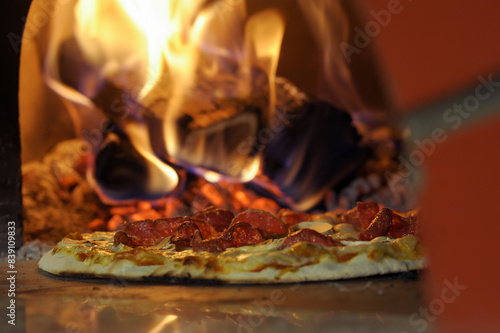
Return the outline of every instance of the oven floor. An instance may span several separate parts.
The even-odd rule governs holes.
[[[412,273],[330,282],[259,286],[169,285],[154,283],[122,282],[107,280],[72,280],[56,277],[39,270],[36,261],[17,261],[16,266],[17,271],[15,296],[16,326],[8,325],[5,315],[0,325],[0,332],[106,332],[147,332],[151,333],[170,332],[245,332],[284,332],[289,333],[309,331],[320,332],[391,332],[404,333],[428,331],[428,323],[416,315],[422,305],[422,282],[420,277]],[[7,269],[1,271],[0,285],[4,291],[9,289]],[[8,304],[2,301],[2,307]]]

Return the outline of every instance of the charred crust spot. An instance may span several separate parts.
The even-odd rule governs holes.
[[[198,257],[194,256],[188,256],[184,258],[183,257],[182,263],[183,265],[188,266],[194,266],[198,268],[202,267],[202,262]]]
[[[222,267],[219,264],[217,260],[213,259],[212,259],[208,261],[205,266],[207,270],[215,272],[219,272],[223,271]]]
[[[78,260],[83,262],[84,261],[87,259],[88,255],[87,253],[82,252],[78,252],[76,255],[76,256]]]
[[[357,253],[347,253],[345,254],[337,254],[337,260],[339,263],[343,263],[349,261],[353,258],[357,256]]]
[[[56,245],[52,250],[52,254],[56,254],[60,249],[59,245]]]
[[[279,270],[283,270],[293,268],[290,266],[284,265],[276,263],[268,263],[270,264],[265,264],[250,271],[253,272],[260,272],[268,268],[273,268]]]
[[[379,261],[383,259],[384,255],[384,253],[379,250],[373,249],[368,253],[367,257],[372,260]]]
[[[157,252],[152,252],[143,248],[136,248],[129,251],[119,252],[115,254],[115,259],[126,259],[131,261],[137,265],[140,266],[161,265],[164,264],[164,259],[162,255]]]
[[[328,253],[328,249],[320,245],[317,245],[313,243],[305,242],[300,242],[295,244],[290,247],[290,253],[295,256],[303,257],[308,258],[311,263],[315,263],[319,262],[319,258],[326,253]]]
[[[73,240],[84,240],[83,236],[78,232],[70,232],[72,233],[68,233],[65,237],[65,238]]]

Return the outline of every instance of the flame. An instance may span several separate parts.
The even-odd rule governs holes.
[[[261,12],[251,17],[246,26],[246,33],[247,49],[253,48],[257,59],[256,64],[268,74],[269,82],[269,107],[268,122],[274,114],[276,99],[276,88],[275,81],[280,51],[281,42],[285,31],[285,24],[282,16],[275,10],[270,9]]]
[[[88,157],[89,182],[101,196],[123,191],[117,184],[129,184],[126,179],[136,179],[135,187],[128,186],[129,193],[141,193],[136,198],[124,195],[105,201],[155,199],[171,191],[187,177],[184,170],[177,175],[169,164],[182,165],[202,175],[210,182],[231,181],[227,176],[243,182],[252,180],[254,185],[265,189],[291,206],[308,209],[317,201],[316,194],[331,186],[323,180],[336,173],[328,168],[316,168],[318,164],[325,165],[325,156],[332,157],[328,148],[320,149],[312,158],[304,156],[317,146],[312,135],[295,134],[293,127],[301,128],[303,124],[322,123],[311,115],[329,112],[317,99],[310,99],[290,82],[275,76],[285,24],[277,10],[266,10],[248,17],[244,0],[71,0],[65,1],[47,0],[48,7],[35,0],[29,15],[33,18],[41,8],[50,11],[50,21],[35,34],[29,34],[23,40],[20,93],[24,94],[24,118],[41,119],[36,113],[53,103],[25,102],[45,87],[25,89],[38,74],[37,57],[41,56],[42,72],[45,83],[62,98],[74,122],[76,134],[87,140],[85,147],[92,147],[94,155]],[[319,97],[349,111],[357,111],[364,108],[356,92],[349,67],[337,46],[348,37],[349,25],[343,2],[327,0],[297,0],[310,24],[312,32],[323,52],[323,77],[326,88]],[[343,137],[354,140],[348,132],[337,140],[324,140],[342,146],[350,146]],[[308,122],[296,118],[296,112],[307,114]],[[276,5],[289,7],[286,0]],[[319,181],[312,187],[309,178]],[[115,128],[108,129],[102,126],[109,123]],[[320,169],[329,175],[318,175]],[[277,164],[275,155],[281,156]],[[272,135],[264,134],[271,129]]]
[[[75,0],[55,8],[61,20],[55,20],[44,63],[44,76],[48,85],[64,99],[73,117],[77,133],[93,132],[106,120],[111,120],[119,130],[127,134],[133,146],[147,161],[150,177],[148,187],[152,193],[168,193],[174,189],[178,181],[175,171],[164,162],[164,158],[203,174],[212,182],[227,176],[243,181],[252,180],[259,171],[261,155],[245,148],[253,146],[258,130],[267,124],[273,116],[276,102],[275,77],[285,24],[281,15],[275,10],[265,10],[247,19],[245,1],[232,1],[229,9],[221,10],[223,1],[187,0],[142,1],[138,0]],[[117,115],[114,105],[117,99],[125,95],[129,101],[123,115]],[[153,134],[150,127],[151,118],[162,123],[163,131],[162,135]],[[158,157],[157,141],[163,141],[165,156]],[[93,151],[98,152],[101,146],[96,141]]]
[[[177,173],[170,167],[162,162],[154,155],[153,150],[149,141],[149,137],[147,128],[144,125],[136,123],[128,123],[125,127],[126,132],[130,134],[131,141],[135,148],[152,164],[156,166],[156,168],[150,168],[150,172],[152,172],[148,180],[148,187],[153,195],[156,194],[162,194],[173,190],[177,184],[179,180]],[[165,181],[159,182],[162,178]]]
[[[162,73],[162,50],[164,46],[164,41],[169,31],[168,25],[162,23],[163,18],[168,12],[168,3],[163,1],[147,2],[135,0],[108,1],[88,0],[79,0],[75,8],[75,36],[79,45],[87,60],[93,65],[101,69],[103,78],[111,80],[124,89],[131,90],[139,86],[138,100],[142,100],[152,89]]]
[[[245,181],[253,179],[259,170],[260,156],[243,153],[236,148],[256,134],[261,124],[267,124],[274,113],[275,97],[275,76],[284,29],[283,19],[276,11],[270,10],[256,14],[245,22],[245,8],[243,0],[235,3],[230,12],[221,13],[217,11],[217,7],[209,7],[199,13],[182,43],[174,43],[172,48],[167,48],[166,56],[172,79],[176,83],[173,88],[170,102],[164,118],[164,129],[167,151],[176,162],[192,168],[210,179],[216,179],[214,172]],[[234,110],[239,107],[232,104],[225,108],[226,102],[233,99],[242,101],[246,104],[251,103],[252,96],[268,90],[267,106],[259,106],[263,115],[242,114],[241,110]],[[254,70],[262,70],[267,79],[266,86],[257,87],[261,90],[256,92],[254,86]],[[183,128],[178,123],[186,116],[196,119],[191,123],[202,123],[201,129]],[[241,129],[238,136],[229,136],[237,142],[228,147],[227,141],[228,133],[233,133]],[[220,117],[214,122],[202,120],[209,117]],[[173,41],[178,42],[179,33]],[[205,90],[208,85],[210,90]]]
[[[339,46],[343,42],[347,42],[349,37],[349,21],[343,5],[341,1],[321,0],[298,0],[298,3],[305,15],[316,39],[318,44],[322,50],[323,74],[323,78],[325,89],[321,94],[321,98],[343,109],[354,112],[366,109],[356,89],[349,66]]]

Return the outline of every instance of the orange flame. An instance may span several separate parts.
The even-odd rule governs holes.
[[[355,87],[350,69],[341,50],[338,46],[343,42],[347,42],[349,37],[349,24],[348,19],[341,1],[321,0],[297,0],[306,17],[313,32],[322,51],[323,78],[325,89],[321,94],[321,98],[328,101],[341,108],[352,112],[366,109]]]
[[[57,7],[54,14],[62,18],[54,26],[45,60],[45,79],[48,85],[62,97],[68,105],[78,132],[95,128],[109,117],[129,136],[134,148],[143,155],[150,165],[150,186],[153,191],[166,193],[174,189],[178,181],[175,171],[157,157],[151,145],[152,136],[144,122],[144,113],[148,112],[163,121],[164,145],[169,159],[178,164],[194,167],[212,181],[218,180],[222,174],[245,181],[253,178],[259,170],[260,156],[241,151],[241,145],[257,133],[259,127],[266,124],[273,116],[275,101],[275,77],[284,25],[281,15],[273,9],[261,12],[247,19],[245,1],[233,1],[230,10],[221,11],[217,1],[191,0],[142,1],[137,0],[77,0]],[[124,119],[112,115],[101,105],[96,105],[95,100],[107,83],[134,99],[140,107],[127,109],[128,118]],[[68,79],[60,63],[63,43],[73,39],[85,66],[90,68],[81,75],[76,83]],[[238,103],[247,104],[255,95],[266,96],[266,103],[258,105],[260,111],[254,114],[245,111]],[[180,125],[186,116],[195,118],[197,125],[184,128]],[[240,133],[231,137],[232,142],[227,142],[227,134]],[[261,83],[256,86],[256,75]]]

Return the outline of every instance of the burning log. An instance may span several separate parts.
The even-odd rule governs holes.
[[[264,167],[263,173],[273,180],[281,190],[293,200],[295,208],[299,210],[306,210],[318,203],[324,195],[326,190],[336,185],[357,171],[366,161],[370,153],[370,148],[361,146],[361,138],[352,124],[348,114],[325,103],[318,101],[305,103],[303,112],[297,114],[283,130],[276,134],[275,140],[271,141],[264,149],[264,157],[267,162]]]

